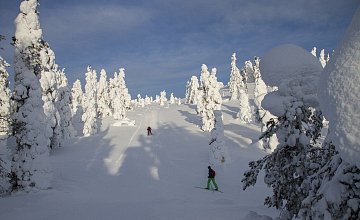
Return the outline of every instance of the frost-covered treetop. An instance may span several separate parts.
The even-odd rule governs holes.
[[[314,107],[318,106],[317,96],[316,96],[319,77],[323,69],[318,59],[302,48],[295,45],[285,44],[271,49],[264,57],[261,61],[260,66],[262,77],[266,85],[274,86],[278,86],[278,91],[268,96],[276,96],[279,98],[292,97],[304,101],[304,104],[309,105]],[[271,104],[271,103],[264,100],[267,104]]]
[[[27,1],[23,1],[20,6],[20,12],[16,19],[15,20],[15,27],[16,25],[15,35],[16,41],[21,42],[21,44],[17,44],[22,46],[23,47],[18,49],[23,49],[33,44],[35,45],[41,38],[42,36],[42,30],[40,27],[37,11],[36,9],[38,5],[38,1],[36,0],[29,0]]]
[[[360,143],[358,138],[360,137],[360,77],[360,7],[355,14],[342,42],[336,50],[333,57],[326,66],[320,80],[319,89],[319,99],[321,108],[325,116],[330,122],[330,132],[327,138],[333,142],[340,152],[342,157],[347,161],[355,163],[360,168]]]
[[[124,73],[125,69],[124,68],[120,68],[119,71],[119,75],[117,75],[121,78],[125,78],[125,71]]]

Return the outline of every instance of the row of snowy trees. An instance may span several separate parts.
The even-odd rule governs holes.
[[[326,58],[325,56],[325,51],[323,48],[320,52],[318,59],[322,66],[324,68],[326,65],[330,60],[330,55],[328,52]],[[310,53],[314,56],[317,57],[317,48],[315,47],[313,47]]]
[[[86,75],[85,93],[82,92],[80,80],[74,82],[72,90],[73,101],[72,106],[73,115],[80,113],[82,116],[82,121],[84,122],[83,133],[86,137],[98,132],[99,126],[99,120],[103,117],[108,116],[112,116],[116,119],[126,119],[126,111],[131,108],[131,96],[126,85],[124,68],[119,68],[119,73],[115,72],[113,78],[110,78],[107,82],[107,74],[103,68],[100,72],[100,77],[98,82],[97,79],[97,73],[88,65]]]
[[[23,0],[20,5],[20,12],[15,21],[16,31],[12,42],[15,47],[14,68],[14,90],[10,92],[7,69],[10,65],[0,56],[0,174],[1,178],[0,185],[0,194],[18,190],[29,191],[35,189],[45,189],[49,187],[52,175],[52,171],[49,161],[49,152],[63,145],[65,141],[75,135],[75,130],[72,122],[76,121],[76,116],[84,121],[83,132],[85,136],[96,133],[97,129],[99,116],[113,115],[117,119],[126,118],[125,110],[130,108],[131,98],[126,87],[124,79],[124,69],[120,69],[108,83],[106,79],[106,72],[102,70],[99,82],[97,82],[96,72],[89,67],[87,69],[86,78],[85,93],[82,92],[80,80],[75,82],[72,89],[69,88],[67,79],[64,70],[60,70],[55,61],[55,55],[47,42],[43,40],[37,10],[38,0]]]

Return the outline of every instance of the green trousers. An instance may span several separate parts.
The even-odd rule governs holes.
[[[212,182],[216,190],[217,188],[218,190],[218,186],[217,183],[216,183],[214,178],[208,178],[207,187],[209,190],[210,188],[210,183]]]

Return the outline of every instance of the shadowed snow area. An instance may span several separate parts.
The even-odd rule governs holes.
[[[252,140],[256,140],[260,133],[259,126],[252,124],[240,124],[234,117],[234,112],[239,110],[237,102],[226,102],[223,107],[225,138],[231,161],[225,167],[215,167],[217,175],[216,180],[223,193],[208,191],[196,188],[206,186],[210,133],[202,132],[199,127],[200,121],[193,106],[183,105],[171,105],[167,108],[154,104],[128,112],[128,118],[135,121],[135,126],[113,126],[116,121],[111,118],[104,118],[101,132],[92,136],[72,139],[68,145],[52,153],[51,157],[54,173],[52,189],[35,193],[14,195],[0,199],[0,219],[12,220],[30,219],[75,219],[79,220],[100,219],[140,220],[215,219],[271,219],[277,216],[278,212],[263,205],[264,199],[270,192],[259,176],[259,184],[243,192],[241,180],[250,160],[258,159],[266,153]],[[153,135],[148,137],[145,129],[149,126],[153,128]]]

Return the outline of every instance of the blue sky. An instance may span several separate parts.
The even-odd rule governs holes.
[[[360,3],[358,0],[194,0],[81,0],[66,0],[58,1],[42,0],[39,7],[41,26],[43,30],[43,37],[55,52],[57,64],[64,68],[71,86],[77,78],[84,82],[86,67],[89,63],[99,73],[101,68],[105,69],[109,77],[121,67],[125,68],[127,86],[134,98],[138,93],[155,96],[165,89],[169,95],[173,91],[175,96],[184,97],[186,81],[193,75],[199,76],[201,64],[206,64],[209,68],[216,67],[218,79],[226,84],[229,79],[231,53],[237,52],[238,66],[242,66],[245,60],[252,60],[254,56],[262,56],[271,48],[280,44],[289,43],[296,44],[309,51],[314,46],[329,52],[336,48]],[[14,20],[19,12],[19,0],[0,0],[0,34],[5,35],[8,41],[2,41],[0,54],[11,64],[14,50],[9,42],[14,33]],[[11,67],[8,71],[13,74]]]

